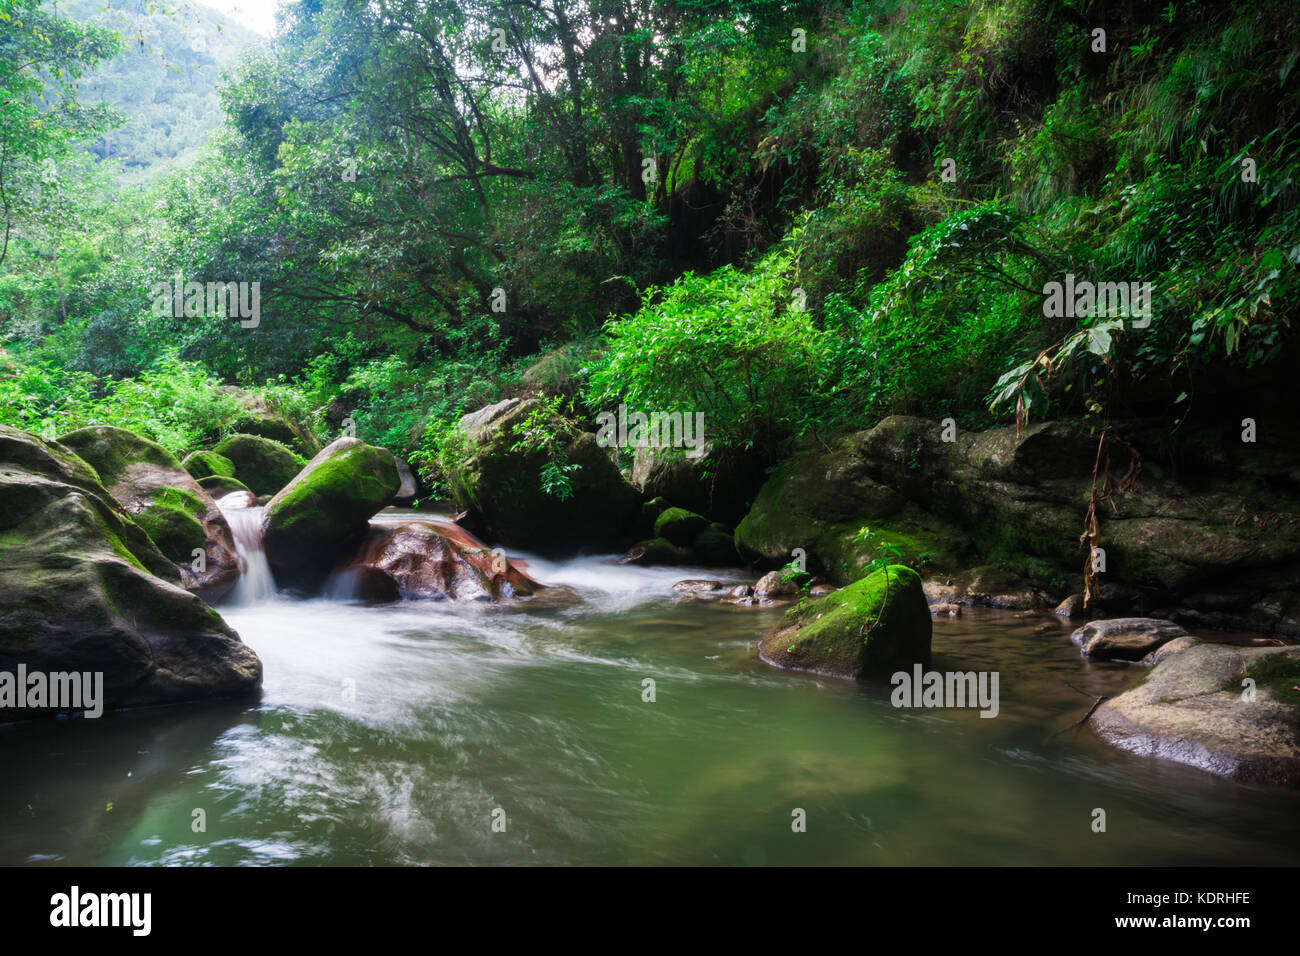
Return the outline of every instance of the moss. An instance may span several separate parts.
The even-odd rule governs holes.
[[[244,483],[233,477],[210,476],[198,480],[199,485],[215,498],[236,492],[250,490]]]
[[[762,640],[763,658],[780,666],[848,676],[871,672],[877,673],[918,662],[928,663],[932,624],[919,577],[913,569],[893,564],[823,598],[798,605],[786,613],[780,626]]]
[[[302,469],[308,462],[285,446],[272,440],[253,435],[237,434],[230,436],[217,445],[215,451],[232,462],[235,476],[257,495],[274,494],[287,485]]]
[[[704,517],[682,508],[670,507],[662,512],[656,519],[654,525],[654,537],[665,538],[680,546],[688,546],[696,536],[708,529],[708,521]]]
[[[135,517],[135,523],[145,531],[165,556],[178,563],[190,561],[194,549],[204,549],[207,539],[206,531],[184,504],[167,503],[161,500],[157,500]],[[197,498],[184,492],[176,492],[200,503]]]
[[[214,476],[232,478],[235,473],[234,465],[230,459],[213,451],[196,451],[188,455],[181,464],[196,480]]]
[[[1245,675],[1237,677],[1228,685],[1230,689],[1241,691],[1245,676],[1255,680],[1257,689],[1266,689],[1275,700],[1293,705],[1300,705],[1300,656],[1279,652],[1260,655],[1247,666]]]
[[[143,463],[163,467],[180,468],[180,462],[161,445],[127,430],[113,426],[93,426],[76,430],[59,437],[58,442],[68,448],[93,467],[106,487],[111,487],[123,476],[130,465]]]

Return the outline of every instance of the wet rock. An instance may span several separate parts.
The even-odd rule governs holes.
[[[677,582],[673,585],[673,590],[680,594],[693,597],[719,597],[726,592],[725,586],[719,581],[699,579],[690,579]]]
[[[373,586],[382,592],[381,574],[393,582],[397,597],[409,600],[451,600],[465,602],[486,602],[533,596],[546,588],[516,565],[492,550],[451,522],[434,524],[426,521],[373,524],[355,555],[342,565],[331,578],[332,593],[353,583],[364,588],[367,574]]]
[[[623,555],[619,563],[643,566],[662,565],[680,565],[693,563],[693,553],[687,548],[682,548],[663,538],[657,538],[637,543]]]
[[[847,678],[887,673],[929,662],[932,621],[918,574],[903,566],[888,566],[824,598],[790,609],[781,623],[760,641],[759,657],[773,666]]]
[[[246,697],[258,693],[262,675],[261,662],[224,621],[196,595],[183,590],[175,563],[167,558],[102,485],[94,469],[64,446],[0,425],[0,649],[0,671],[14,673],[21,663],[30,672],[102,672],[105,708],[159,704],[216,697]],[[26,719],[40,715],[24,709],[0,709],[0,721]]]
[[[1166,656],[1150,671],[1143,683],[1098,706],[1090,721],[1103,740],[1131,752],[1183,763],[1206,771],[1244,781],[1300,786],[1300,736],[1295,732],[1300,715],[1300,692],[1290,689],[1300,684],[1300,647],[1269,649],[1200,644]],[[1243,676],[1256,682],[1253,695],[1242,685]]]
[[[962,613],[961,605],[953,603],[947,603],[945,604],[931,604],[929,608],[932,616],[939,616],[960,617]]]
[[[1168,641],[1185,636],[1187,632],[1179,625],[1169,621],[1147,618],[1118,618],[1091,622],[1073,632],[1070,639],[1080,647],[1083,655],[1096,660],[1139,661]]]
[[[1064,619],[1075,619],[1085,616],[1084,594],[1072,594],[1061,602],[1053,612]]]
[[[762,598],[792,597],[798,593],[798,589],[794,581],[789,579],[781,571],[772,571],[762,576],[753,586],[753,592],[755,596]]]

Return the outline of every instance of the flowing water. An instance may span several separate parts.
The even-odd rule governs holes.
[[[676,579],[720,575],[695,569],[622,567],[596,557],[554,563],[532,558],[528,570],[541,580],[572,585],[586,599],[578,607],[541,609],[428,602],[372,607],[335,600],[294,601],[251,586],[221,611],[266,665],[261,702],[151,709],[0,728],[0,864],[997,864],[1294,864],[1300,844],[1300,799],[1293,793],[1238,784],[1108,747],[1075,723],[1099,694],[1115,693],[1140,673],[1131,666],[1083,662],[1063,626],[991,610],[934,622],[935,670],[998,670],[1001,696],[999,717],[981,720],[976,710],[902,710],[889,705],[889,687],[775,671],[757,660],[755,643],[781,612],[685,601],[670,590]],[[1095,808],[1106,810],[1106,833],[1091,831]],[[806,833],[792,831],[795,810],[805,811]],[[253,507],[231,523],[256,527]],[[255,536],[240,545],[257,558]]]

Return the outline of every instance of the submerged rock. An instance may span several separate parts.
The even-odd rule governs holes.
[[[637,514],[637,496],[605,449],[597,445],[596,438],[549,414],[540,402],[509,399],[462,417],[457,430],[465,446],[463,458],[449,473],[449,482],[458,507],[476,512],[485,531],[494,538],[538,553],[554,555],[590,548],[612,548]]]
[[[256,694],[263,670],[256,655],[222,619],[197,596],[184,590],[175,565],[125,513],[100,482],[95,470],[64,446],[0,425],[0,640],[0,671],[14,673],[21,663],[30,672],[102,672],[105,707],[112,708]],[[32,711],[0,709],[0,721],[28,719]]]
[[[919,663],[929,665],[932,621],[918,575],[908,567],[894,565],[877,571],[825,597],[787,611],[782,622],[761,640],[758,656],[772,666],[847,678],[890,673]]]
[[[1080,647],[1082,655],[1096,660],[1139,661],[1166,642],[1188,635],[1180,625],[1165,620],[1145,618],[1117,618],[1090,622],[1072,633],[1071,640]]]
[[[289,585],[309,587],[319,583],[339,561],[346,557],[368,532],[370,518],[391,502],[401,483],[393,456],[387,451],[352,438],[340,438],[317,454],[306,467],[269,501],[262,519],[263,547],[273,571]]]
[[[306,464],[306,460],[278,442],[254,435],[236,434],[230,436],[217,445],[215,451],[233,463],[234,476],[258,495],[273,495],[290,482]]]
[[[1239,780],[1300,786],[1300,690],[1300,646],[1275,649],[1199,644],[1163,658],[1149,673],[1143,683],[1100,705],[1089,720],[1103,740],[1130,752],[1171,760]],[[1242,682],[1248,676],[1255,685],[1253,694]]]
[[[137,525],[145,530],[166,557],[174,563],[186,588],[195,592],[212,604],[232,589],[242,570],[230,527],[213,498],[166,449],[127,430],[111,426],[91,426],[64,435],[58,440],[94,468],[106,489]]]

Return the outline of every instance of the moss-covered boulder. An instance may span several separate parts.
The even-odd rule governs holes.
[[[307,457],[315,455],[322,449],[311,424],[306,415],[296,414],[279,402],[234,386],[224,386],[222,391],[234,398],[239,408],[238,414],[230,427],[235,433],[254,435],[273,440]]]
[[[213,475],[198,480],[199,485],[211,494],[215,500],[232,493],[239,492],[251,492],[249,488],[236,478]]]
[[[212,451],[195,451],[186,456],[180,463],[197,481],[207,477],[217,476],[231,478],[234,474],[234,465],[229,459]]]
[[[696,537],[708,529],[709,521],[700,515],[682,508],[671,507],[661,512],[654,523],[654,536],[664,538],[679,546],[689,546]]]
[[[612,547],[636,518],[637,494],[593,435],[549,414],[539,401],[510,399],[463,417],[457,429],[462,448],[459,462],[449,471],[450,484],[458,506],[476,513],[488,537],[525,549],[551,555]]]
[[[305,468],[268,502],[263,518],[263,547],[277,580],[292,585],[314,585],[320,582],[337,563],[351,553],[367,533],[370,518],[391,502],[401,484],[394,458],[387,450],[364,443],[354,438],[340,438],[318,453]]]
[[[242,570],[229,524],[214,500],[164,447],[127,430],[110,426],[94,426],[79,429],[61,437],[60,442],[94,467],[108,491],[137,525],[146,531],[166,557],[174,563],[186,587],[212,603],[231,591]]]
[[[245,434],[236,434],[228,437],[216,446],[216,452],[231,461],[234,467],[234,476],[257,495],[273,495],[287,485],[304,467],[306,460],[279,442],[258,436]]]
[[[864,569],[883,559],[929,571],[957,571],[969,564],[974,554],[972,543],[957,526],[909,502],[903,495],[871,477],[852,438],[841,441],[829,452],[820,447],[803,450],[775,470],[759,492],[750,511],[735,529],[735,544],[743,557],[775,567],[790,563],[798,548],[813,566],[819,568],[838,583],[848,583],[860,577]]]
[[[894,565],[879,570],[823,598],[796,607],[787,612],[782,622],[762,639],[759,649],[760,658],[773,666],[847,678],[886,674],[918,664],[929,664],[932,621],[918,575],[908,567]]]
[[[201,598],[181,588],[179,572],[101,484],[97,471],[64,446],[0,425],[0,671],[15,672],[20,663],[30,672],[102,672],[105,708],[255,694],[261,685],[260,660]],[[40,716],[29,710],[0,708],[0,722]]]

